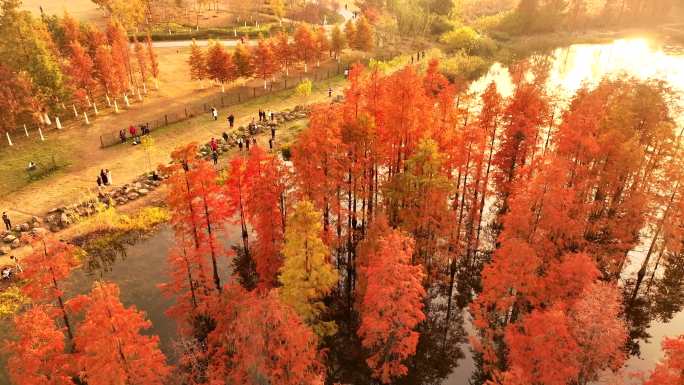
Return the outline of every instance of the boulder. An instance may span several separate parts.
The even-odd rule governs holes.
[[[24,223],[20,225],[20,228],[22,232],[26,232],[30,230],[31,227],[29,223]]]
[[[21,243],[19,239],[15,239],[10,245],[11,250],[12,249],[15,249],[21,246]]]
[[[3,241],[6,243],[10,243],[14,242],[17,238],[16,236],[12,234],[9,234],[3,238]]]
[[[126,198],[129,200],[135,200],[135,199],[139,198],[139,194],[137,192],[133,192],[133,191],[126,195]]]
[[[38,217],[34,216],[31,219],[31,223],[36,224],[40,224],[41,222],[41,221]]]
[[[45,235],[48,231],[48,230],[42,227],[36,227],[30,232],[35,235]]]
[[[60,214],[59,224],[64,227],[70,226],[71,222],[66,212],[62,212],[61,216]]]
[[[148,194],[149,192],[149,190],[145,188],[141,188],[137,190],[138,194],[139,194],[143,196]]]
[[[11,247],[3,246],[1,247],[0,248],[0,256],[9,254],[11,249],[9,248]]]

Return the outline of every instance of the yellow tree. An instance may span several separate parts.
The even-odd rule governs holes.
[[[315,210],[313,204],[307,200],[298,204],[288,220],[285,235],[285,242],[282,253],[284,257],[284,263],[280,271],[279,279],[282,285],[282,298],[284,302],[292,306],[305,322],[312,326],[313,330],[320,336],[333,335],[336,331],[335,321],[325,322],[319,318],[326,308],[322,301],[323,297],[330,293],[338,279],[338,275],[329,261],[329,250],[321,238],[322,227],[320,221],[321,213]]]

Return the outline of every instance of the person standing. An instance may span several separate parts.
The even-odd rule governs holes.
[[[111,177],[111,172],[107,169],[105,169],[105,171],[107,179],[108,185],[112,185],[113,184],[112,175]]]
[[[212,154],[212,158],[214,165],[217,165],[218,163],[218,153],[217,151],[213,151]]]
[[[105,185],[105,186],[109,184],[108,182],[108,178],[106,173],[105,173],[104,169],[101,169],[100,176],[103,185]]]
[[[126,141],[126,136],[125,129],[121,129],[119,133],[120,140],[123,145]]]
[[[9,217],[6,212],[3,212],[2,217],[3,221],[7,231],[10,231],[11,229],[11,221]]]
[[[218,119],[218,112],[216,108],[214,107],[212,107],[212,111],[211,109],[212,115],[214,120],[217,121]]]
[[[242,152],[243,148],[243,140],[242,138],[238,138],[238,143],[239,151]]]
[[[250,147],[250,139],[248,138],[246,138],[246,151],[248,151],[249,153]]]
[[[275,113],[272,111],[271,110],[270,116],[270,120],[273,121],[275,120]]]
[[[99,174],[96,181],[97,182],[98,190],[102,187],[102,178]]]
[[[276,129],[273,125],[271,128],[271,138],[274,139],[275,139],[275,135]]]
[[[137,144],[137,129],[134,125],[130,125],[132,126],[129,126],[129,132],[133,141],[133,145]]]
[[[233,128],[234,126],[234,124],[235,118],[233,114],[231,114],[228,116],[228,120],[230,128]]]
[[[332,87],[329,87],[328,90],[328,95],[330,99],[332,96],[333,91]]]
[[[213,153],[218,151],[218,144],[215,138],[212,137],[210,143],[210,147]]]

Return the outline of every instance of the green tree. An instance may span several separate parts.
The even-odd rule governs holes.
[[[338,279],[338,275],[329,261],[329,250],[321,237],[322,226],[320,222],[322,214],[316,210],[311,202],[303,201],[298,204],[288,220],[285,235],[285,243],[283,247],[284,264],[280,270],[279,280],[282,285],[282,300],[292,306],[305,322],[312,326],[313,330],[320,336],[332,335],[337,331],[334,321],[325,322],[320,319],[326,308],[321,299],[331,292]]]

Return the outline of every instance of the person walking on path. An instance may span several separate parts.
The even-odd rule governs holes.
[[[113,182],[110,170],[106,169],[105,170],[105,171],[107,179],[108,185],[112,185],[113,183]]]
[[[129,127],[129,131],[130,135],[133,140],[133,145],[137,144],[137,129],[134,125],[130,125]]]
[[[212,107],[211,110],[212,116],[215,121],[219,120],[218,119],[218,112],[216,108],[214,107]]]
[[[230,114],[227,119],[228,119],[229,127],[232,128],[234,127],[234,124],[235,118],[233,114]]]
[[[6,212],[3,212],[2,217],[3,221],[7,231],[11,231],[11,221],[9,217]]]
[[[103,185],[105,185],[105,186],[109,184],[108,181],[107,175],[104,170],[105,169],[101,169],[100,176]]]
[[[242,138],[238,138],[237,145],[238,143],[239,151],[242,152],[243,148],[243,142]]]

